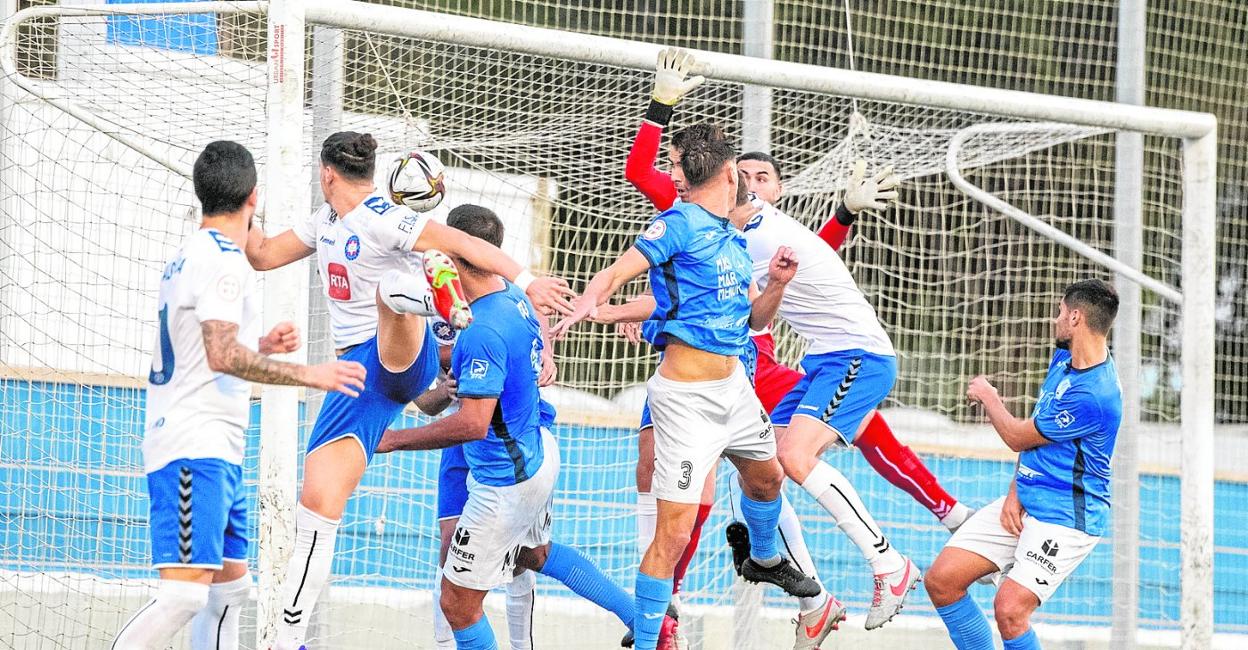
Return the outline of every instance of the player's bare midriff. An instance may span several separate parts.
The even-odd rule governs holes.
[[[717,354],[692,347],[676,338],[668,335],[668,343],[664,352],[664,356],[658,368],[658,373],[665,378],[673,381],[688,382],[715,381],[729,377],[741,361],[736,357]]]

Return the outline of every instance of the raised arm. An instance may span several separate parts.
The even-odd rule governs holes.
[[[984,375],[973,378],[967,390],[967,398],[971,401],[981,404],[990,422],[1003,441],[1012,451],[1021,452],[1043,445],[1049,442],[1038,430],[1031,418],[1018,418],[1012,415],[1004,404],[997,390]]]
[[[267,237],[261,227],[254,226],[249,230],[246,251],[247,259],[255,270],[264,271],[281,267],[308,256],[316,249],[305,244],[293,229],[289,229],[274,237]]]
[[[760,292],[754,284],[750,285],[751,311],[749,325],[754,331],[761,331],[770,325],[774,320],[783,296],[785,288],[796,274],[798,261],[792,248],[783,246],[777,250],[769,265],[767,286]]]
[[[205,320],[200,323],[208,366],[215,372],[225,373],[248,381],[280,385],[304,386],[343,393],[352,397],[358,396],[358,391],[364,389],[365,369],[361,364],[349,361],[336,361],[313,366],[277,361],[244,346],[238,340],[239,326],[235,323],[218,320]]]
[[[633,245],[611,265],[596,274],[577,301],[574,311],[553,327],[550,335],[556,339],[562,338],[572,326],[589,317],[592,312],[606,301],[626,283],[647,270],[650,266],[650,262],[637,247]]]
[[[523,289],[538,310],[544,313],[552,311],[564,314],[572,313],[573,307],[569,299],[576,296],[564,280],[550,276],[536,277],[496,246],[462,231],[430,220],[423,228],[413,247],[416,252],[434,249],[462,258],[482,270],[502,276]]]
[[[882,210],[887,209],[889,202],[896,200],[898,195],[896,188],[900,181],[890,165],[869,179],[865,177],[866,161],[860,160],[856,162],[845,190],[843,200],[838,206],[833,217],[819,229],[818,235],[835,250],[839,250],[858,214],[865,209]]]
[[[688,76],[696,62],[691,53],[675,48],[667,48],[660,52],[656,61],[656,69],[651,100],[642,124],[630,150],[625,167],[625,176],[658,210],[666,210],[676,201],[677,193],[670,175],[659,170],[655,166],[663,130],[670,122],[674,106],[688,93],[706,80],[701,76]]]

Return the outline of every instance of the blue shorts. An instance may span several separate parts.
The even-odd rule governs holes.
[[[463,451],[462,444],[442,449],[438,478],[437,509],[437,520],[460,517],[468,498],[467,480],[469,470]]]
[[[896,382],[897,366],[895,357],[875,354],[859,350],[846,350],[807,356],[800,363],[806,374],[776,407],[771,416],[775,426],[788,426],[793,416],[803,416],[817,419],[835,431],[848,446],[852,443],[864,418],[888,396]]]
[[[164,467],[147,475],[150,509],[149,525],[154,568],[192,568],[221,569],[224,560],[246,562],[248,549],[247,524],[248,510],[242,480],[242,467],[216,458],[174,460]]]
[[[643,403],[643,407],[641,415],[641,419],[639,427],[639,431],[648,428],[653,427],[653,423],[650,409],[648,399]]]
[[[308,454],[329,443],[347,437],[353,437],[359,442],[369,462],[384,432],[409,402],[427,390],[437,377],[440,369],[437,339],[427,325],[423,346],[417,358],[408,369],[397,373],[384,369],[379,360],[376,336],[354,347],[341,356],[339,360],[360,362],[366,369],[365,388],[356,399],[337,392],[330,392],[326,394],[309,439],[307,450]]]

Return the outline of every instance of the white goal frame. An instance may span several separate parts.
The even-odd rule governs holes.
[[[1019,92],[698,51],[703,74],[718,80],[801,91],[818,92],[925,107],[965,111],[1040,122],[1057,122],[1182,139],[1182,295],[1103,253],[1093,261],[1169,299],[1182,299],[1181,495],[1181,648],[1192,649],[1213,647],[1213,557],[1215,285],[1217,122],[1212,114]],[[271,0],[267,2],[153,4],[32,7],[13,14],[0,34],[0,68],[14,80],[17,25],[37,17],[121,14],[267,13],[269,25],[265,218],[270,226],[283,227],[308,213],[311,201],[305,183],[288,181],[301,176],[307,155],[303,143],[305,36],[311,26],[357,30],[643,70],[652,69],[659,45],[343,0]],[[268,647],[275,619],[277,584],[292,542],[296,474],[298,389],[268,386],[262,391],[260,507],[259,604],[258,647]],[[264,296],[266,327],[286,319],[307,326],[307,271],[298,264],[270,273]],[[1025,214],[1011,214],[1008,204],[994,207],[1030,227]],[[69,103],[72,112],[72,99],[43,98],[47,101]]]

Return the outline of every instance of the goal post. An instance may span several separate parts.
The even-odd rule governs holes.
[[[641,115],[658,45],[345,0],[36,6],[14,14],[0,37],[0,296],[0,435],[30,438],[0,463],[0,517],[11,523],[0,552],[0,614],[30,629],[28,648],[81,647],[101,642],[144,585],[142,490],[133,460],[142,432],[116,412],[141,412],[141,390],[104,386],[97,375],[138,378],[151,340],[154,268],[191,224],[190,161],[211,138],[237,139],[251,148],[261,169],[264,226],[272,233],[311,211],[315,145],[330,125],[374,132],[386,152],[428,147],[448,164],[449,199],[506,206],[509,253],[583,282],[638,232],[650,209],[623,180],[623,157]],[[1177,540],[1176,560],[1148,560],[1176,572],[1181,605],[1148,620],[1177,630],[1183,649],[1212,648],[1214,629],[1214,444],[1216,120],[1207,114],[1000,90],[701,51],[695,53],[708,82],[678,107],[677,123],[718,120],[736,137],[767,114],[770,146],[787,168],[785,209],[809,225],[821,223],[854,158],[896,164],[905,181],[899,209],[861,220],[844,256],[898,345],[902,378],[889,405],[939,420],[929,439],[905,441],[943,464],[957,486],[972,492],[977,462],[1001,471],[1002,453],[944,442],[941,431],[985,433],[958,405],[966,373],[1007,368],[1017,392],[1034,389],[1051,304],[1062,282],[1099,269],[1142,287],[1133,309],[1177,314],[1182,382],[1173,414],[1153,403],[1145,419],[1173,421],[1164,437],[1176,460],[1152,471],[1150,490],[1178,475],[1181,515],[1164,529]],[[557,495],[555,531],[593,556],[617,582],[632,581],[633,396],[654,358],[589,327],[561,345],[560,431],[565,492]],[[376,460],[344,519],[332,597],[317,605],[328,622],[319,641],[338,647],[368,647],[410,631],[394,613],[426,612],[437,551],[431,513],[437,457],[414,454]],[[292,541],[299,443],[315,413],[306,391],[268,386],[259,392],[258,445],[248,452],[249,480],[256,483],[258,606],[246,623],[264,648],[278,619],[277,588]],[[1156,171],[1144,181],[1163,186],[1146,200],[1145,251],[1115,259],[1113,137],[1139,133]],[[305,265],[263,274],[266,327],[287,319],[315,332],[323,302]],[[148,19],[209,14],[209,55],[145,40],[120,42],[113,17]],[[930,518],[846,459],[846,467],[885,526],[916,547],[937,533]],[[695,619],[722,615],[734,582],[720,555],[707,550],[697,559],[686,589]],[[817,563],[861,573],[822,512],[804,504]],[[94,607],[91,621],[39,628],[61,603]],[[63,437],[94,430],[103,428],[107,448],[68,452]],[[574,647],[587,628],[543,631],[551,647]],[[59,543],[95,534],[97,561],[74,566],[83,550]],[[561,598],[545,614],[598,621]],[[300,359],[329,353],[324,332],[308,338]],[[533,254],[532,234],[550,223],[549,249]],[[801,343],[781,329],[780,345],[789,362]],[[171,35],[184,27],[169,20],[152,33]],[[1079,598],[1105,597],[1094,583]],[[104,401],[98,413],[77,402]]]

